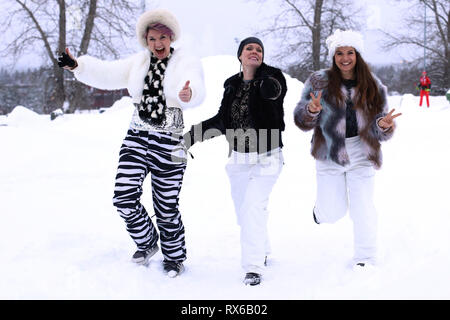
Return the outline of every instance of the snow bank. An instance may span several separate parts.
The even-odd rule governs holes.
[[[5,122],[8,126],[12,126],[16,127],[21,126],[35,126],[42,125],[45,121],[48,116],[40,115],[33,111],[23,106],[18,105],[14,108],[7,117]]]

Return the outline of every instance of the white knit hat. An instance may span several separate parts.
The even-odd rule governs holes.
[[[159,23],[163,24],[172,30],[174,34],[172,40],[175,41],[179,38],[180,34],[180,27],[177,20],[173,14],[168,11],[164,9],[157,9],[155,10],[147,11],[140,16],[137,22],[136,27],[136,34],[139,42],[144,48],[148,48],[145,36],[147,27],[151,24],[155,23]]]
[[[364,50],[364,43],[362,34],[358,32],[351,30],[340,31],[338,28],[334,33],[326,39],[326,44],[328,48],[328,59],[332,62],[336,50],[338,47],[349,46],[355,48],[356,51],[362,55]]]

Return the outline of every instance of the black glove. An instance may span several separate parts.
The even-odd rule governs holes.
[[[58,65],[59,67],[63,67],[67,66],[71,68],[71,69],[75,68],[78,64],[77,64],[76,60],[72,59],[67,53],[63,52],[59,55],[58,60]]]
[[[261,96],[265,99],[276,100],[281,94],[282,89],[281,85],[278,80],[272,77],[270,77],[263,79],[259,84],[259,88]]]

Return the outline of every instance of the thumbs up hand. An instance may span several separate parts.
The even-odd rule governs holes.
[[[189,85],[190,85],[190,81],[188,79],[185,84],[184,86],[179,93],[179,96],[180,100],[186,103],[190,101],[192,96],[192,91]]]

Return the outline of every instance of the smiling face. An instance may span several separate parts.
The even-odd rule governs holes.
[[[166,34],[154,29],[150,29],[147,34],[147,44],[149,49],[153,54],[155,56],[160,60],[165,58],[169,55],[171,42],[170,36]]]
[[[258,67],[262,64],[263,58],[263,50],[259,44],[254,43],[250,43],[246,45],[245,45],[239,58],[241,61],[243,66],[246,67]]]
[[[346,46],[344,47],[339,47],[337,48],[334,56],[335,62],[341,73],[344,78],[349,79],[353,78],[357,58],[356,55],[356,50],[352,47]]]

